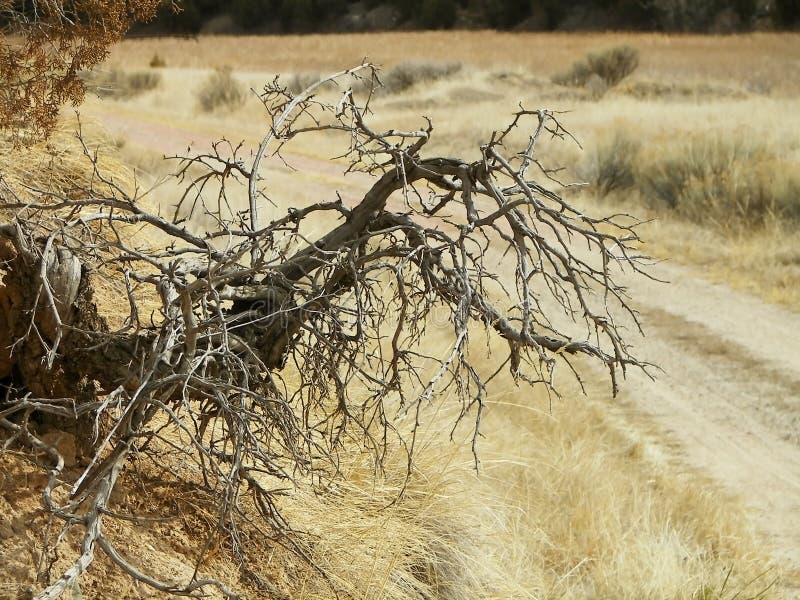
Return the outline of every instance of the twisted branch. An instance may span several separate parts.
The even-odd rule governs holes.
[[[40,414],[77,423],[90,417],[93,440],[88,468],[72,482],[68,508],[54,506],[46,491],[46,507],[55,515],[82,523],[86,531],[78,562],[38,597],[53,598],[68,588],[90,564],[96,545],[131,576],[165,592],[190,595],[210,585],[233,597],[221,582],[197,577],[182,586],[157,581],[122,557],[102,534],[102,517],[110,518],[109,496],[132,451],[194,486],[217,501],[217,535],[225,535],[234,553],[245,556],[237,531],[261,521],[263,531],[281,535],[291,531],[274,504],[278,492],[299,481],[323,482],[338,477],[338,454],[351,439],[372,452],[377,469],[395,439],[407,448],[410,477],[419,416],[432,396],[450,390],[461,404],[461,419],[472,414],[475,453],[487,383],[493,378],[470,361],[470,338],[476,330],[489,331],[508,347],[500,361],[516,379],[552,387],[557,364],[581,354],[608,367],[614,393],[618,388],[618,371],[646,366],[630,353],[620,322],[639,322],[623,286],[616,281],[623,268],[642,275],[648,260],[637,253],[636,220],[621,214],[597,219],[584,214],[563,197],[535,151],[543,134],[569,139],[553,111],[518,109],[507,128],[490,136],[477,161],[424,156],[434,126],[429,122],[414,131],[378,131],[368,124],[370,94],[354,93],[352,86],[331,100],[315,95],[325,82],[359,85],[377,78],[371,65],[365,64],[329,77],[295,97],[275,80],[260,95],[273,123],[250,162],[240,156],[243,146],[217,142],[208,153],[182,158],[177,175],[187,185],[170,220],[156,214],[103,175],[92,153],[84,146],[97,187],[58,194],[40,190],[40,201],[2,200],[15,217],[0,226],[0,319],[13,325],[0,341],[12,381],[8,398],[0,404],[0,424],[16,441],[41,450],[23,415]],[[342,171],[370,174],[374,181],[357,203],[328,198],[299,207],[287,201],[285,214],[264,225],[258,211],[266,196],[262,174],[269,148],[278,155],[297,139],[322,132],[342,135]],[[131,310],[114,331],[93,301],[93,271],[115,282]],[[448,313],[449,349],[438,355],[425,350],[434,310]],[[530,126],[528,142],[513,154],[510,133]],[[238,185],[247,190],[247,206],[237,209],[227,190]],[[310,239],[311,222],[322,215],[330,225],[325,235]],[[164,457],[177,453],[195,476]],[[289,387],[283,373],[295,373],[298,383]],[[154,235],[132,235],[132,224]],[[63,464],[51,469],[61,481]]]

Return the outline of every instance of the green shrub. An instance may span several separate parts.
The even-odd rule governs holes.
[[[421,9],[418,15],[418,19],[421,25],[427,29],[449,29],[454,25],[458,12],[458,8],[456,0],[429,0],[422,3]]]
[[[734,21],[734,30],[749,27],[759,10],[757,0],[650,0],[648,9],[660,29],[668,31],[700,32],[712,30],[727,13]]]
[[[770,12],[772,17],[776,24],[780,27],[790,28],[797,25],[800,20],[800,0],[775,0],[771,3]]]
[[[222,109],[227,110],[232,110],[242,105],[246,98],[245,87],[234,78],[230,67],[223,67],[215,70],[202,84],[197,92],[197,96],[201,109],[206,112],[211,112]]]
[[[651,10],[660,28],[669,31],[700,31],[709,27],[719,3],[715,0],[693,0],[689,1],[683,0],[654,0],[651,5]]]
[[[484,0],[477,6],[480,6],[489,25],[495,28],[511,28],[530,15],[533,3],[528,0]],[[547,5],[552,2],[546,2]]]
[[[596,75],[609,88],[614,86],[634,72],[639,64],[639,51],[631,46],[621,45],[596,53],[590,53],[584,60],[574,63],[567,71],[555,74],[551,80],[558,85],[577,87],[583,87]]]

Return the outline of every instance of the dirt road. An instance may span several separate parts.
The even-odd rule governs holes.
[[[639,279],[632,281],[630,293],[642,313],[647,337],[638,342],[637,354],[663,368],[654,382],[634,372],[623,386],[625,401],[631,409],[648,416],[664,433],[664,442],[690,465],[717,482],[722,489],[742,498],[750,510],[754,524],[773,547],[775,557],[790,570],[800,574],[800,315],[775,307],[721,285],[705,282],[700,274],[683,267],[663,263],[654,268],[653,273],[670,284]],[[179,152],[192,142],[209,144],[215,132],[189,129],[187,125],[160,123],[110,111],[97,114],[112,133],[124,133],[131,142],[167,154]],[[299,157],[304,169],[331,170],[330,163]],[[798,599],[800,590],[788,592]]]
[[[661,264],[654,272],[671,283],[667,285],[639,280],[631,292],[642,311],[647,336],[639,348],[642,355],[664,369],[654,382],[634,373],[625,386],[627,401],[659,424],[687,462],[713,478],[725,490],[744,499],[756,526],[772,544],[775,556],[790,570],[800,570],[800,316],[730,289],[704,281],[698,274],[680,266]],[[800,598],[799,589],[792,596]]]

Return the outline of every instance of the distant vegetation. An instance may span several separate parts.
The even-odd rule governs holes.
[[[113,69],[109,71],[87,71],[83,76],[88,88],[101,97],[109,97],[125,99],[132,98],[148,91],[154,90],[161,85],[162,79],[161,74],[157,72],[147,71],[127,72],[120,69]]]
[[[599,197],[617,193],[623,198],[636,197],[659,214],[676,216],[693,222],[732,231],[751,230],[778,220],[788,226],[796,226],[800,221],[800,179],[790,161],[780,158],[791,151],[787,148],[776,148],[777,142],[767,143],[730,132],[703,132],[658,145],[658,151],[646,151],[634,132],[617,128],[607,139],[602,139],[595,150],[585,173]]]
[[[791,29],[799,24],[800,0],[695,0],[579,0],[571,4],[554,0],[387,0],[233,0],[225,4],[212,0],[182,0],[180,15],[165,6],[157,23],[158,31],[189,33],[278,32],[355,31],[405,29],[487,28],[537,30],[631,30],[731,32],[758,29]]]
[[[203,83],[197,93],[198,102],[202,110],[206,112],[213,112],[217,110],[232,110],[245,103],[246,93],[245,87],[234,78],[230,67],[223,67],[214,71]]]
[[[635,71],[639,64],[639,50],[630,46],[624,45],[614,47],[600,52],[588,54],[586,58],[576,62],[565,72],[554,74],[551,80],[558,85],[577,87],[592,86],[592,83],[596,82],[597,95],[602,95],[607,89],[616,85]]]

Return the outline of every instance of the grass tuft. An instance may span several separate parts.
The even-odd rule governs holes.
[[[158,88],[162,83],[162,77],[160,73],[144,71],[129,72],[119,69],[114,69],[106,72],[91,72],[85,75],[87,87],[95,92],[99,97],[127,100]]]
[[[404,91],[419,83],[426,82],[432,82],[449,77],[461,71],[463,67],[461,62],[435,63],[407,61],[400,63],[391,69],[381,78],[385,92],[392,94]]]
[[[601,81],[608,88],[614,87],[638,68],[639,62],[639,50],[627,45],[621,45],[596,53],[589,53],[585,59],[575,62],[567,71],[553,75],[551,79],[557,85],[576,87],[591,85],[596,88],[597,84],[593,79]]]
[[[596,74],[610,87],[614,86],[630,75],[638,68],[639,62],[639,51],[631,46],[624,45],[618,46],[599,53],[592,53],[588,55],[587,59],[589,67],[592,73]]]
[[[155,52],[148,65],[152,68],[162,68],[166,66],[166,60],[157,52]]]
[[[601,141],[596,148],[583,175],[588,180],[599,197],[604,197],[613,192],[628,190],[635,185],[636,160],[640,147],[640,142],[626,132],[617,130],[610,139]]]
[[[231,67],[222,67],[214,71],[202,84],[197,92],[197,98],[201,109],[205,112],[213,112],[221,110],[231,111],[243,105],[246,98],[245,87],[234,78]]]

